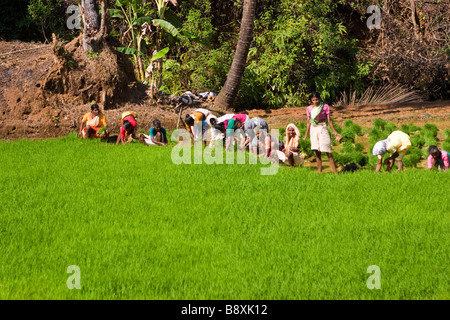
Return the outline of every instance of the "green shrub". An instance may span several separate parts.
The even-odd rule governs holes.
[[[292,5],[292,1],[282,0],[276,3],[268,1],[261,3],[260,14],[255,21],[253,45],[250,49],[247,60],[248,64],[242,80],[239,97],[239,102],[249,107],[257,107],[278,108],[284,106],[295,106],[309,103],[308,95],[314,90],[319,92],[323,100],[332,101],[344,90],[350,86],[362,90],[365,86],[363,80],[371,71],[371,63],[355,59],[359,51],[357,41],[346,35],[347,29],[334,14],[338,5],[336,1],[327,0],[321,1],[309,1],[301,5]]]

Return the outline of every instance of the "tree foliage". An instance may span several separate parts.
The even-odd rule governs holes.
[[[450,51],[450,29],[448,0],[421,1],[379,0],[258,0],[253,38],[238,96],[237,104],[242,107],[274,108],[304,105],[310,92],[316,89],[328,103],[333,103],[344,92],[355,92],[360,96],[368,86],[381,87],[387,84],[399,85],[416,90],[423,96],[430,99],[448,98],[450,93],[448,67]],[[135,69],[142,81],[143,70],[158,62],[160,89],[172,94],[179,94],[188,90],[195,92],[210,91],[219,92],[224,84],[235,52],[240,29],[243,1],[195,0],[177,2],[162,0],[123,0],[122,2],[132,2],[136,13],[132,20],[120,19],[119,15],[125,15],[115,0],[107,0],[107,7],[111,16],[108,28],[109,35],[118,38],[129,52],[132,63],[142,64]],[[77,0],[2,0],[0,14],[0,40],[44,40],[54,33],[67,41],[78,33],[66,28],[67,5],[76,4]],[[366,14],[368,6],[376,4],[381,8],[381,29],[369,29],[366,24],[370,14]],[[153,33],[140,39],[141,27],[144,22],[148,23]]]

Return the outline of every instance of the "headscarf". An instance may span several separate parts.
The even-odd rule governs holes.
[[[123,112],[121,117],[122,119],[122,120],[127,117],[130,116],[134,117],[136,120],[138,117],[138,116],[136,112],[132,111],[126,111],[124,112]]]
[[[285,146],[288,151],[290,151],[290,148],[298,148],[299,144],[299,139],[301,136],[300,132],[298,128],[295,124],[291,123],[289,124],[288,124],[285,131],[286,133],[286,146]],[[288,130],[291,126],[293,128],[295,132],[295,136],[289,139]]]
[[[380,156],[384,155],[387,151],[387,139],[379,141],[374,145],[372,152],[373,155],[376,156]]]
[[[211,121],[211,119],[216,119],[217,124],[218,122],[218,118],[214,115],[211,114],[207,116],[206,121],[208,125],[209,126],[211,127],[212,126]]]

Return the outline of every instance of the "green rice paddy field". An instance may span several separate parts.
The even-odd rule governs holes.
[[[85,141],[70,135],[58,140],[0,142],[0,299],[150,299],[154,300],[241,299],[259,300],[342,299],[450,299],[450,173],[416,169],[378,174],[370,170],[361,170],[351,174],[318,174],[314,169],[280,167],[277,175],[261,175],[261,165],[174,164],[171,159],[172,147],[150,147],[139,144],[119,146],[93,141]],[[379,267],[381,289],[369,289],[367,268],[374,265]],[[78,266],[81,289],[68,289],[68,266]]]

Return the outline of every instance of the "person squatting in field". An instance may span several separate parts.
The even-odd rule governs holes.
[[[389,172],[392,168],[396,160],[397,162],[398,171],[404,170],[404,167],[402,159],[406,153],[407,149],[411,147],[411,141],[409,135],[401,131],[394,131],[384,140],[378,141],[374,146],[372,152],[373,155],[378,157],[378,162],[376,167],[375,172],[379,172],[382,168],[383,160],[382,160],[385,153],[389,153],[390,155],[384,162],[386,166],[386,172]]]
[[[139,134],[139,141],[147,145],[156,145],[167,146],[168,142],[167,137],[167,133],[165,128],[161,126],[161,122],[157,119],[156,118],[153,122],[153,126],[149,129],[149,135],[143,134],[144,133]]]
[[[106,118],[104,114],[100,112],[99,106],[96,103],[91,106],[91,111],[86,113],[83,117],[81,123],[79,132],[79,136],[85,138],[106,138],[109,136],[109,132],[107,128],[107,123]]]
[[[127,142],[132,142],[135,137],[136,139],[137,123],[137,113],[133,111],[127,111],[123,113],[122,114],[122,125],[120,128],[120,133],[118,137],[117,138],[116,144],[120,143],[124,144]]]
[[[331,114],[329,105],[322,103],[319,92],[313,92],[310,96],[311,104],[306,108],[307,122],[306,132],[303,140],[307,139],[309,132],[310,134],[311,148],[315,153],[317,164],[318,172],[322,172],[322,164],[321,153],[325,152],[328,156],[331,168],[334,173],[336,173],[336,167],[331,148],[331,139],[327,125],[327,121],[338,142],[342,139],[341,135],[336,131],[330,118]]]
[[[282,162],[289,166],[298,166],[304,164],[304,159],[300,155],[301,150],[300,147],[299,140],[301,137],[300,131],[296,125],[292,123],[289,123],[286,128],[285,146],[283,150],[275,150],[276,156],[280,162]]]
[[[432,169],[435,168],[443,171],[447,171],[449,168],[450,163],[449,162],[450,155],[447,151],[441,150],[439,150],[437,146],[433,145],[430,145],[428,151],[429,154],[427,160],[428,169]]]

